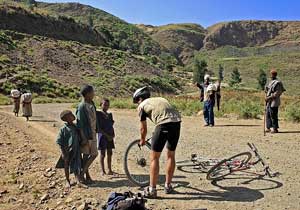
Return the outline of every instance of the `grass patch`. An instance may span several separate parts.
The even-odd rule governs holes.
[[[34,104],[38,104],[55,103],[74,103],[78,101],[78,100],[70,98],[51,98],[43,96],[39,96],[35,98],[33,98],[33,102]]]
[[[259,119],[262,117],[264,110],[264,99],[263,101],[264,94],[261,92],[250,90],[237,90],[227,89],[222,91],[221,108],[219,112],[215,106],[215,113],[216,117],[228,117],[228,115],[233,115],[241,119]],[[165,97],[182,115],[187,116],[191,116],[196,115],[203,110],[203,103],[199,101],[198,95],[182,96],[176,96],[164,95],[161,97]],[[287,120],[296,122],[300,122],[300,108],[298,108],[300,103],[300,98],[292,96],[282,96],[282,105],[280,108],[280,113],[281,117]],[[110,98],[111,104],[111,108],[122,109],[136,109],[137,105],[133,104],[131,98],[121,98],[116,97]],[[96,97],[95,102],[99,108],[100,99]],[[299,102],[291,103],[295,100]],[[76,107],[77,103],[72,106]]]
[[[203,59],[207,61],[209,70],[211,74],[218,75],[218,68],[220,63],[224,68],[224,83],[228,83],[230,79],[230,75],[235,67],[240,71],[244,87],[247,87],[257,89],[258,85],[257,79],[260,69],[262,69],[267,72],[272,68],[277,69],[279,78],[282,80],[284,85],[287,90],[286,94],[295,95],[299,95],[298,92],[300,85],[297,80],[300,76],[299,65],[300,67],[300,51],[293,48],[259,47],[255,47],[239,48],[231,46],[224,46],[226,47],[221,47],[214,50],[207,51],[203,50],[196,54],[196,57],[201,60]]]
[[[300,121],[300,101],[298,101],[292,104],[289,104],[285,109],[285,116],[287,120],[299,123]]]
[[[0,105],[10,105],[11,103],[11,101],[7,96],[0,94]]]

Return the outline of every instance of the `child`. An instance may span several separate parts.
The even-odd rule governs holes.
[[[102,110],[101,111],[97,111],[97,120],[99,125],[98,134],[98,148],[101,152],[100,159],[100,164],[102,172],[102,175],[105,175],[106,173],[104,165],[105,154],[107,151],[107,157],[108,175],[113,175],[112,166],[111,168],[112,156],[113,152],[112,151],[115,147],[114,143],[114,139],[115,135],[113,126],[114,122],[113,118],[112,113],[108,113],[108,111],[110,104],[109,100],[105,98],[101,101],[100,105]]]
[[[66,110],[62,112],[61,112],[60,116],[61,120],[66,122],[64,126],[61,128],[56,142],[60,146],[61,152],[61,156],[59,162],[63,162],[63,167],[65,172],[66,182],[66,188],[67,190],[71,187],[70,182],[69,176],[69,172],[74,173],[78,184],[82,183],[81,182],[80,174],[81,168],[80,144],[80,140],[79,133],[76,126],[73,122],[75,119],[75,117],[71,111],[67,110]],[[57,167],[58,168],[63,168],[61,167],[60,167],[58,162]]]
[[[98,127],[96,117],[96,107],[94,104],[93,100],[95,96],[94,88],[90,85],[84,85],[81,89],[81,94],[83,98],[82,102],[78,106],[76,111],[77,121],[77,126],[80,132],[80,136],[82,140],[81,147],[81,153],[83,154],[82,171],[81,177],[84,178],[87,184],[92,184],[93,181],[89,173],[89,169],[91,165],[96,158],[98,154],[97,145],[97,136],[96,131],[97,133]]]

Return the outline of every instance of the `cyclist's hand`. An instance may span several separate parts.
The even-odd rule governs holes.
[[[139,144],[141,145],[139,146],[144,146],[146,142],[146,140],[145,139],[141,139]]]

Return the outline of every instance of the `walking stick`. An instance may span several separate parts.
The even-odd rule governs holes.
[[[266,136],[266,101],[264,104],[264,119],[263,132],[264,136]]]

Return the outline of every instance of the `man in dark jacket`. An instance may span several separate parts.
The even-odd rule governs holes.
[[[267,132],[276,133],[278,133],[279,124],[278,123],[278,111],[280,104],[280,97],[285,90],[283,86],[282,82],[277,79],[277,71],[273,69],[270,73],[271,75],[271,80],[269,84],[267,86],[265,92],[266,90],[266,99],[265,97],[266,105],[266,122]]]

